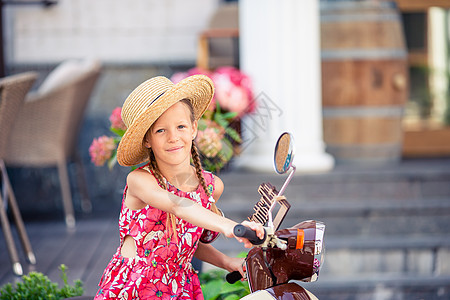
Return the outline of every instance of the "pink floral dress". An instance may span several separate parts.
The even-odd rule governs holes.
[[[144,208],[139,210],[129,210],[124,203],[127,186],[125,188],[119,222],[120,240],[120,245],[104,272],[99,284],[100,288],[95,299],[203,299],[199,279],[192,267],[191,261],[196,250],[203,229],[179,218],[176,226],[177,242],[168,235],[166,224],[167,213],[148,205]],[[209,209],[214,199],[206,194],[200,184],[195,192],[185,192],[178,189],[166,181],[167,188],[172,194],[190,199]],[[127,235],[133,236],[137,249],[137,256],[130,258],[121,256],[121,247]],[[214,188],[214,178],[211,173],[204,171],[203,175],[211,195]],[[146,165],[144,169],[150,171]]]

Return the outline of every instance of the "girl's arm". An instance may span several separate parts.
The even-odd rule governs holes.
[[[233,233],[234,226],[238,224],[231,220],[218,215],[187,198],[179,197],[161,188],[157,183],[153,175],[147,171],[138,169],[130,173],[127,177],[128,188],[125,201],[128,208],[138,207],[142,202],[156,208],[172,214],[197,226],[222,233],[228,237],[235,237]],[[253,222],[248,222],[244,221],[244,224],[254,230],[261,239],[264,235],[263,227]],[[237,238],[239,242],[243,242],[245,247],[250,248],[251,244],[247,239]]]
[[[213,197],[216,201],[216,204],[222,194],[224,189],[224,185],[221,179],[218,177],[214,175],[213,174],[215,182],[214,183],[215,188],[214,189]]]
[[[200,242],[194,256],[199,259],[203,261],[211,264],[220,268],[227,270],[228,272],[239,271],[244,278],[243,264],[244,258],[239,258],[229,257],[213,247],[213,246],[209,244],[205,244]]]
[[[227,270],[228,272],[239,271],[243,277],[245,277],[243,269],[243,265],[244,259],[240,258],[229,257],[213,247],[211,244],[205,244],[200,242],[194,256],[199,259],[203,261],[211,264],[217,267]],[[222,180],[218,177],[214,175],[215,183],[215,187],[213,197],[217,202],[221,195],[223,191],[224,187]]]

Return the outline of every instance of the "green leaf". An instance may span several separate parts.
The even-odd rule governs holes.
[[[110,159],[109,159],[107,163],[109,170],[113,170],[112,169],[115,165],[117,162],[117,150],[114,150]]]
[[[124,137],[123,136],[125,132],[126,131],[121,129],[110,127],[110,131],[120,137]]]
[[[64,264],[61,264],[59,268],[60,272],[61,270],[61,274],[60,276],[63,281],[63,282],[66,286],[68,284],[68,280],[66,272],[67,268]]]
[[[235,118],[237,116],[237,112],[226,112],[228,113],[224,113],[222,114],[223,118],[227,119],[227,120]]]
[[[241,252],[237,255],[237,257],[242,258],[246,258],[248,254],[248,252],[243,251]]]
[[[221,126],[225,131],[233,140],[237,142],[241,142],[241,138],[238,132],[230,126],[230,124],[224,116],[225,115],[216,114],[214,120],[217,124]]]
[[[233,295],[229,295],[224,298],[224,300],[237,300],[242,298],[241,295],[231,294]]]
[[[219,113],[217,114],[221,114],[221,109],[220,105],[218,101],[216,101],[216,114]]]
[[[225,132],[235,141],[239,143],[243,142],[242,141],[240,134],[234,129],[233,128],[228,126],[228,127],[225,128]]]
[[[121,137],[113,137],[113,139],[116,145],[121,141]]]
[[[207,127],[207,123],[205,119],[201,118],[198,122],[197,128],[202,131],[206,129]]]
[[[216,114],[214,117],[214,121],[222,127],[225,128],[229,126],[229,122],[220,114]]]
[[[225,294],[238,292],[243,290],[243,287],[240,285],[236,283],[237,284],[231,284],[227,282],[223,284],[221,290],[221,294]]]
[[[223,279],[226,273],[225,270],[221,269],[214,269],[207,272],[204,272],[200,273],[199,278],[201,282],[206,282],[219,279]]]
[[[217,299],[220,294],[221,286],[222,288],[223,281],[219,280],[220,279],[217,279],[210,281],[203,285],[202,284],[202,289],[205,300],[212,300]]]
[[[227,162],[232,158],[233,154],[233,147],[229,140],[224,139],[220,142],[222,143],[222,148],[220,152],[219,153],[222,160],[222,161]]]
[[[230,284],[225,281],[225,277],[226,273],[225,270],[219,269],[215,269],[209,271],[200,273],[199,277],[202,284],[202,288],[204,295],[205,299],[215,299],[220,300],[229,299],[227,300],[239,299],[251,293],[250,292],[247,282],[238,281],[234,284]],[[238,256],[243,257],[248,254],[245,252],[241,252]]]
[[[208,160],[210,159],[204,159],[202,160],[203,168],[206,170],[211,172],[215,172],[216,170],[214,164],[213,164]]]

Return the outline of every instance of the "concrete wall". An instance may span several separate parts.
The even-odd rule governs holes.
[[[4,5],[4,24],[6,69],[7,75],[32,70],[41,72],[35,87],[37,87],[57,64],[67,59],[93,57],[100,59],[103,64],[103,72],[90,101],[86,114],[89,119],[107,119],[112,110],[117,106],[121,106],[127,95],[142,82],[151,77],[158,75],[171,76],[174,72],[195,66],[197,51],[197,39],[200,31],[206,29],[212,15],[221,1],[214,0],[59,0],[57,4],[47,8],[41,5]]]
[[[186,61],[195,62],[198,33],[207,26],[209,19],[219,3],[219,0],[104,0],[59,0],[57,4],[48,8],[38,5],[4,5],[7,61],[13,64],[22,63],[52,63],[75,57],[97,57],[107,62],[133,63]]]

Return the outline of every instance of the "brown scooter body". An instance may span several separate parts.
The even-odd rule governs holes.
[[[317,279],[322,261],[322,250],[317,238],[323,237],[323,231],[324,227],[323,223],[314,221],[304,221],[288,229],[283,229],[275,232],[275,236],[280,239],[286,241],[287,248],[283,250],[277,247],[255,247],[250,250],[246,259],[246,269],[250,290],[256,295],[260,297],[264,294],[267,299],[317,299],[314,295],[296,283],[289,283],[290,280],[313,281]],[[262,298],[251,298],[251,294],[243,299],[260,299]],[[263,293],[257,291],[267,291]]]

